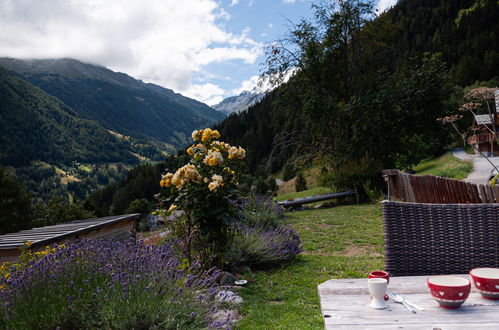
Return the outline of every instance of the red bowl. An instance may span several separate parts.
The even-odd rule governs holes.
[[[489,299],[495,300],[499,300],[499,268],[475,268],[469,272],[477,289],[484,298]]]
[[[451,309],[460,307],[468,297],[471,289],[471,282],[467,279],[455,276],[436,276],[428,278],[427,283],[430,292],[434,299],[439,303],[440,307]]]

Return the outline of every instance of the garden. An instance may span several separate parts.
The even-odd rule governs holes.
[[[317,286],[330,279],[365,277],[369,270],[383,268],[383,223],[378,203],[349,205],[336,202],[333,207],[325,208],[315,206],[286,214],[275,200],[289,200],[326,192],[324,187],[315,187],[302,191],[284,193],[276,197],[241,192],[238,186],[246,153],[244,149],[220,141],[219,131],[206,129],[193,132],[194,144],[187,149],[188,162],[176,169],[167,169],[158,184],[161,188],[155,215],[162,223],[159,239],[151,239],[147,235],[124,242],[80,240],[49,246],[40,251],[30,250],[30,242],[25,243],[19,261],[0,265],[0,329],[198,329],[202,328],[237,329],[322,329],[324,325],[321,315]],[[469,173],[469,164],[455,160],[448,153],[441,157],[423,161],[416,168],[419,173],[448,171],[450,177]]]
[[[285,217],[282,209],[270,197],[251,194],[243,196],[237,191],[239,165],[245,157],[245,149],[219,141],[219,132],[208,128],[193,132],[194,145],[188,148],[189,162],[175,171],[167,172],[160,181],[161,192],[158,197],[159,207],[155,215],[163,220],[166,236],[156,244],[147,244],[141,240],[118,242],[94,240],[78,240],[48,247],[37,252],[30,250],[30,242],[26,242],[19,261],[2,265],[0,271],[0,327],[11,329],[39,328],[44,329],[91,329],[104,328],[127,329],[174,329],[225,328],[238,327],[237,321],[247,315],[241,295],[251,300],[247,293],[257,289],[259,281],[254,274],[264,273],[293,262],[303,249],[300,238]],[[233,286],[236,279],[246,279],[246,289]]]

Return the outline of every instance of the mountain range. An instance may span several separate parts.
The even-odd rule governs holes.
[[[122,135],[130,136],[139,139],[153,140],[167,144],[172,147],[180,147],[187,143],[191,132],[195,129],[212,125],[225,117],[223,114],[198,101],[183,96],[169,89],[156,85],[137,80],[125,74],[112,71],[104,67],[85,63],[71,59],[23,60],[8,58],[0,58],[0,66],[18,74],[22,78],[58,99],[71,108],[81,118],[95,121],[104,128]]]
[[[111,162],[138,163],[138,159],[131,153],[139,151],[124,141],[113,135],[93,121],[79,118],[76,112],[58,99],[48,94],[19,77],[0,67],[0,125],[2,133],[0,137],[0,164],[15,166],[15,167],[29,164],[32,160],[43,160],[48,162],[69,163],[74,160],[82,162]]]
[[[91,191],[115,180],[123,179],[126,174],[126,169],[145,161],[162,161],[165,156],[188,143],[192,130],[211,126],[226,116],[201,102],[183,96],[163,87],[137,80],[123,73],[114,72],[104,67],[85,63],[72,59],[25,60],[0,57],[0,166],[8,166],[36,197],[46,201],[57,195],[71,200],[75,197],[83,200]]]

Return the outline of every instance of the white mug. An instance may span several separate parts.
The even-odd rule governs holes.
[[[369,278],[368,281],[368,288],[372,298],[371,302],[369,306],[376,309],[384,309],[388,307],[384,299],[387,289],[387,280],[383,278]]]

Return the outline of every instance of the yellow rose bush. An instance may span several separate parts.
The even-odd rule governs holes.
[[[159,183],[162,188],[160,201],[162,209],[159,213],[166,218],[174,214],[178,215],[175,220],[167,221],[173,236],[178,239],[177,244],[190,264],[196,259],[200,260],[205,267],[216,265],[223,268],[223,254],[228,241],[229,227],[237,218],[237,211],[233,202],[239,195],[237,188],[237,170],[241,162],[245,157],[245,149],[233,146],[219,140],[220,134],[217,130],[207,129],[195,130],[192,134],[194,144],[187,148],[186,152],[189,157],[189,162],[175,171],[164,174]]]

